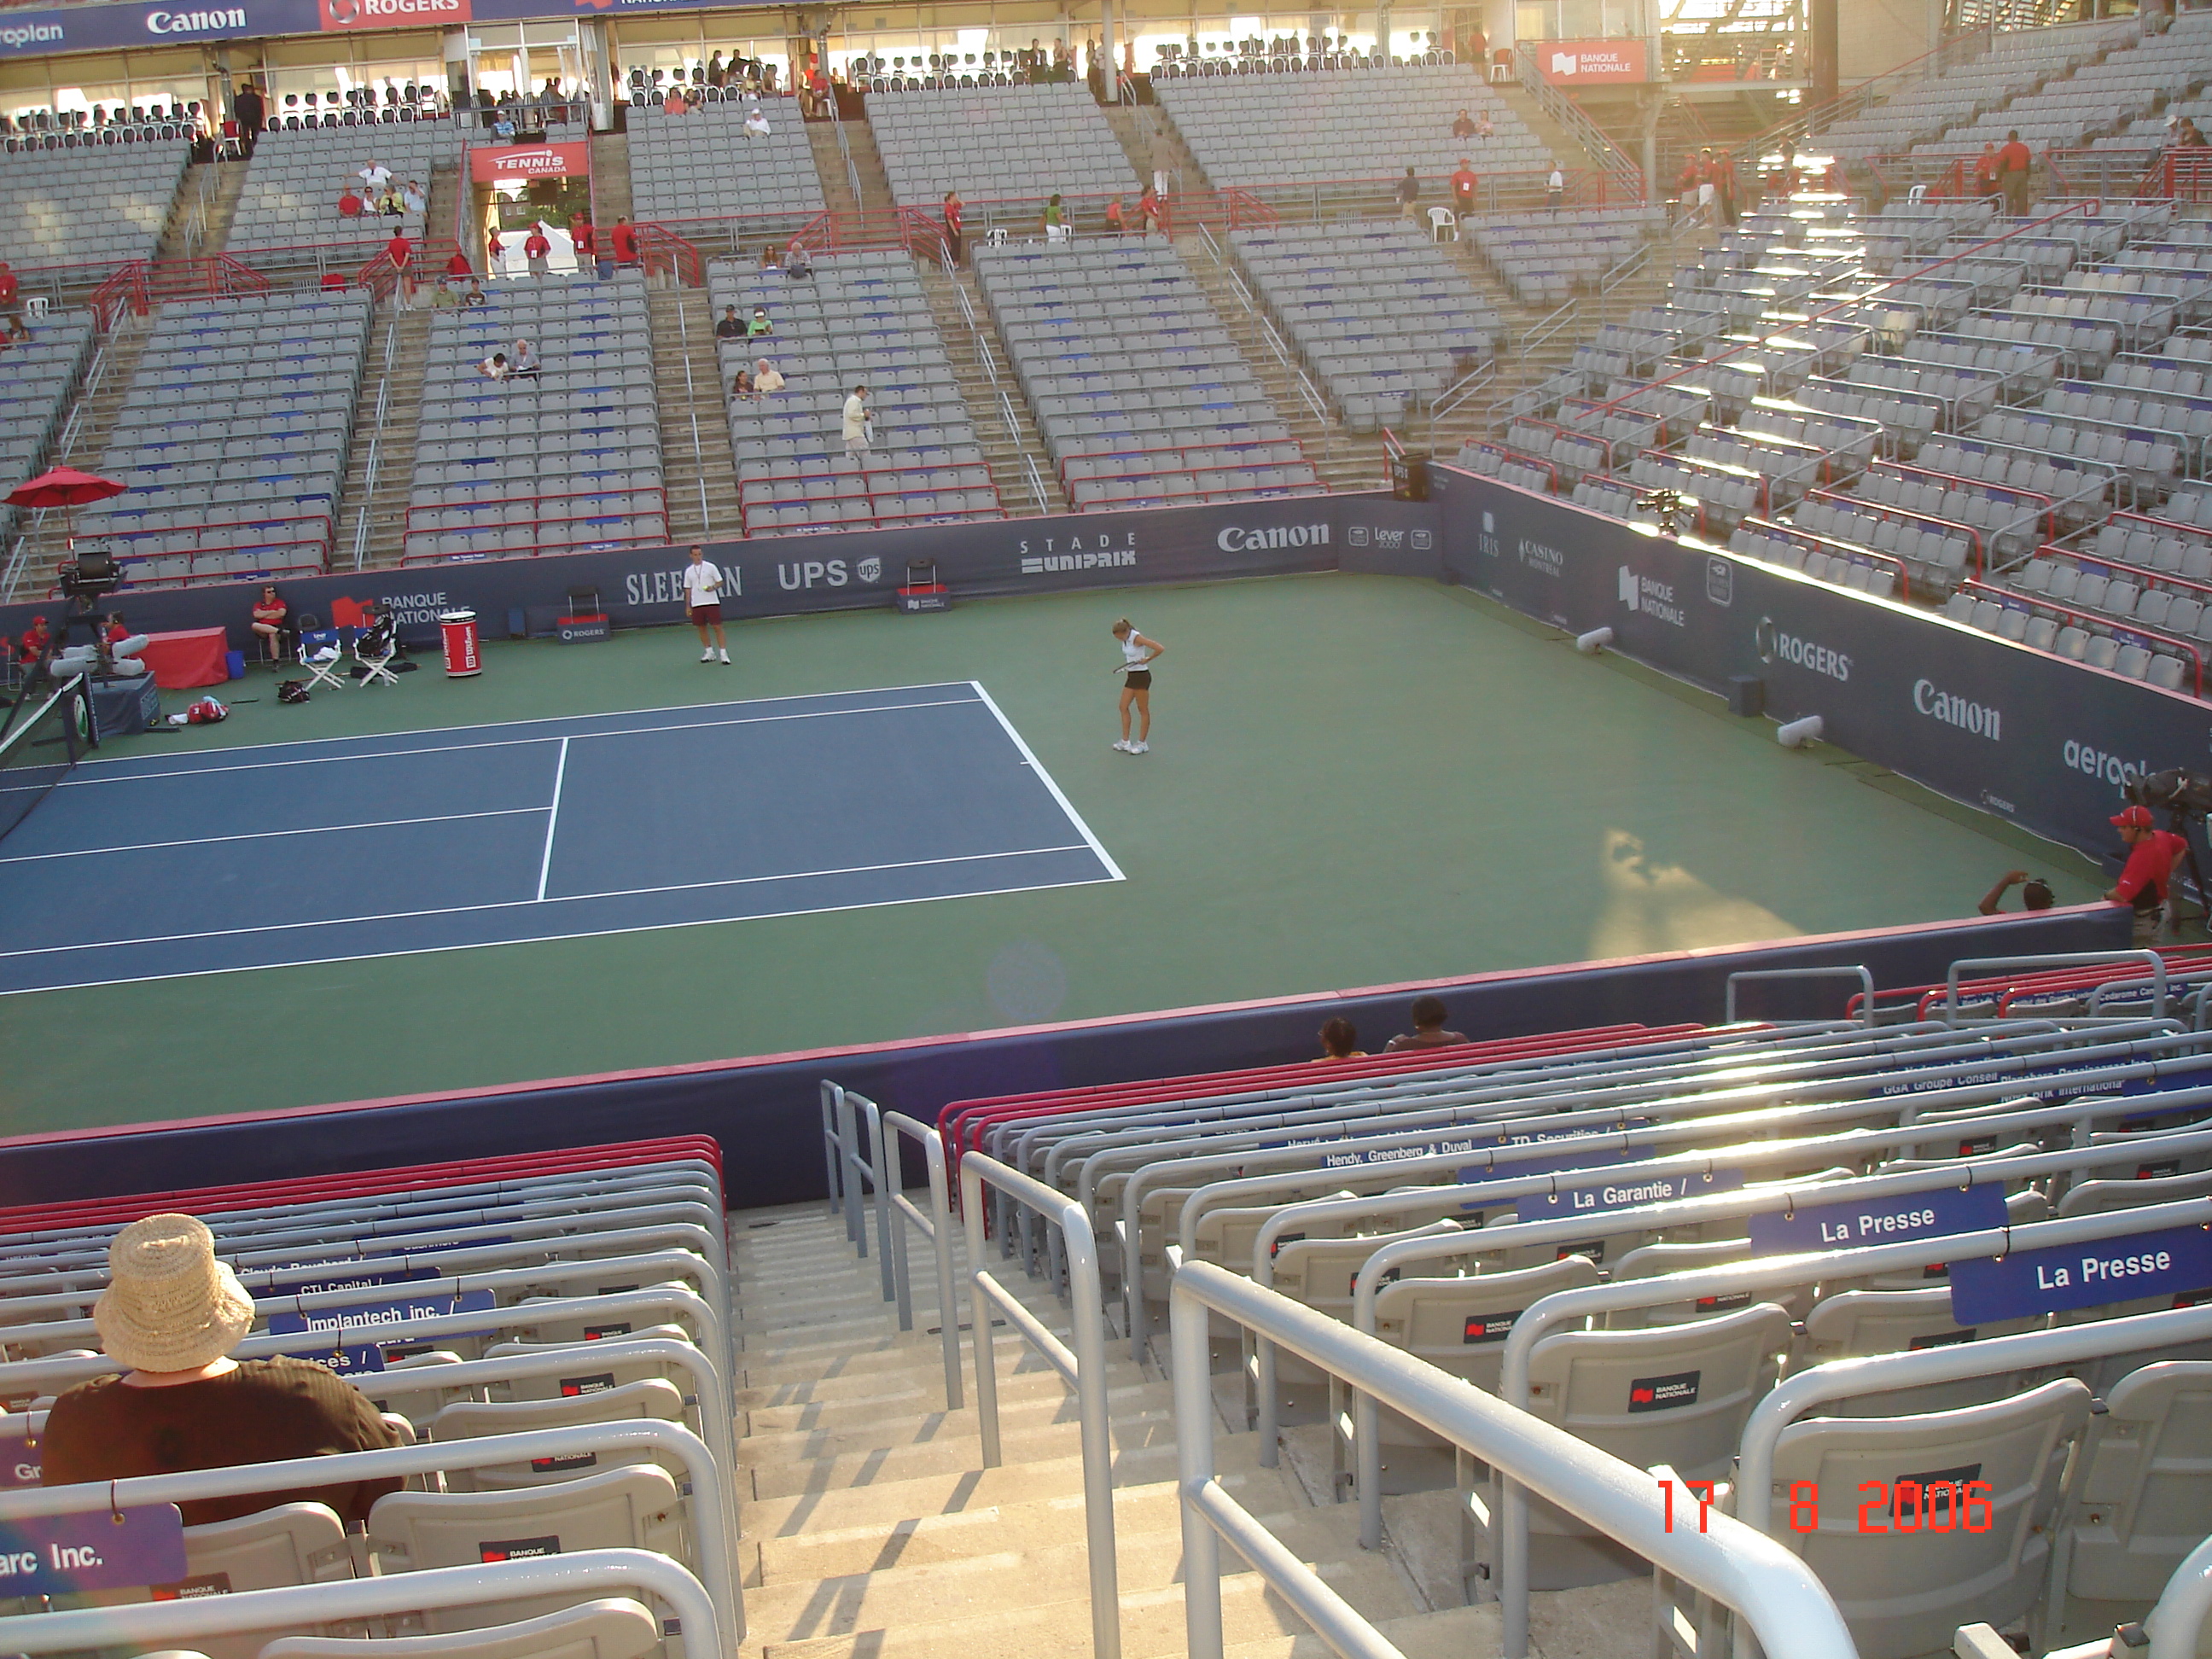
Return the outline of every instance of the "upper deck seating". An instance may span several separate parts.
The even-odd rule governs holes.
[[[1080,84],[1045,82],[1000,88],[879,94],[870,98],[870,119],[895,198],[901,204],[933,213],[948,191],[957,190],[969,202],[969,232],[981,235],[994,213],[1003,212],[1030,228],[1050,195],[1091,199],[1083,208],[1085,222],[1094,222],[1107,195],[1123,194],[1133,210],[1138,182],[1135,172],[1099,107]]]
[[[632,113],[629,132],[634,219],[665,222],[741,216],[765,221],[757,234],[784,234],[825,210],[820,179],[795,99],[784,95],[758,101],[770,130],[765,136],[749,133],[744,125],[751,103],[714,101],[673,118],[651,101]]]
[[[170,216],[191,155],[187,143],[174,140],[21,153],[0,157],[0,243],[18,270],[48,265],[111,265],[153,258]]]
[[[357,173],[374,161],[391,170],[395,189],[412,180],[428,191],[434,165],[457,154],[457,131],[450,121],[419,121],[398,125],[270,131],[258,142],[225,242],[234,249],[295,247],[310,261],[318,249],[363,263],[380,251],[397,229],[419,240],[427,230],[422,214],[385,216],[370,211],[350,218],[339,212],[339,199],[349,188],[359,196],[365,187]]]

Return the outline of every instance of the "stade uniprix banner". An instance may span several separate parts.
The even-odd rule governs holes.
[[[587,16],[714,7],[724,9],[764,3],[764,0],[239,0],[234,4],[140,3],[10,9],[0,15],[0,57],[23,57],[161,45],[464,24],[469,22]]]
[[[1377,492],[1259,500],[1204,506],[709,542],[707,553],[726,573],[723,613],[734,619],[892,605],[910,561],[930,560],[955,605],[963,599],[1343,569],[1439,578],[1443,574],[1430,507]],[[517,615],[532,631],[548,632],[572,589],[593,588],[615,627],[681,623],[685,547],[655,547],[410,567],[283,580],[277,586],[292,607],[335,626],[350,626],[364,600],[396,612],[405,644],[434,646],[441,612],[472,609],[486,634],[504,635]],[[143,632],[225,626],[236,649],[247,643],[247,612],[259,586],[250,581],[182,589],[125,590],[105,602]],[[33,615],[56,615],[59,601],[0,605],[0,633],[18,636]]]
[[[1908,605],[1869,598],[1716,549],[1683,544],[1546,496],[1441,466],[1431,475],[1444,560],[1456,579],[1523,613],[1577,634],[1609,627],[1614,649],[1680,678],[1723,693],[1735,676],[1762,680],[1767,713],[1781,721],[1819,714],[1825,740],[1938,791],[2095,856],[2119,850],[2109,818],[2123,805],[2122,786],[2130,777],[2175,767],[2212,772],[2212,709],[2202,702],[1995,637]]]

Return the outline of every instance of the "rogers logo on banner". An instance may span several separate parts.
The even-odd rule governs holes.
[[[471,21],[471,0],[318,0],[321,27],[325,33],[397,27],[423,24]]]
[[[1647,47],[1642,40],[1543,42],[1537,48],[1539,66],[1544,80],[1551,83],[1600,82],[1643,82],[1650,80]]]
[[[481,148],[470,151],[471,180],[480,185],[498,179],[532,179],[590,173],[588,144],[581,142],[516,147],[504,149]],[[325,0],[325,3],[345,3],[347,0]],[[412,3],[414,0],[392,0],[396,3]]]

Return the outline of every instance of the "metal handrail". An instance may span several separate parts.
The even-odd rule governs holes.
[[[1636,200],[1646,199],[1647,189],[1642,169],[1576,103],[1544,80],[1539,64],[1539,48],[1534,41],[1520,41],[1515,58],[1521,84],[1547,115],[1567,131],[1583,148],[1603,174],[1614,179]]]
[[[21,1615],[9,1621],[10,1646],[25,1654],[131,1647],[134,1650],[178,1650],[178,1644],[244,1630],[321,1626],[328,1621],[375,1619],[414,1611],[552,1595],[578,1601],[625,1589],[641,1589],[667,1603],[696,1652],[732,1652],[736,1639],[724,1628],[712,1599],[691,1575],[663,1553],[625,1548],[587,1551],[562,1555],[142,1604]]]
[[[96,1513],[125,1507],[312,1489],[319,1486],[595,1454],[634,1451],[665,1455],[679,1462],[690,1488],[688,1503],[705,1595],[726,1627],[742,1640],[745,1631],[742,1587],[730,1544],[728,1478],[702,1440],[683,1425],[654,1418],[523,1431],[509,1434],[80,1483],[0,1491],[0,1522],[49,1516]]]
[[[2212,1539],[2209,1539],[2194,1549],[2176,1569],[2142,1626],[2151,1642],[2146,1659],[2195,1659],[2198,1646],[2198,1634],[2212,1614]]]
[[[1170,1301],[1189,1659],[1222,1659],[1219,1538],[1224,1536],[1345,1659],[1390,1659],[1399,1650],[1280,1545],[1215,1480],[1209,1342],[1212,1314],[1236,1322],[1373,1396],[1742,1615],[1769,1652],[1797,1659],[1856,1659],[1856,1650],[1833,1601],[1806,1562],[1753,1529],[1716,1513],[1704,1532],[1666,1527],[1650,1475],[1391,1346],[1209,1263],[1187,1263],[1177,1274]]]
[[[1846,977],[1860,981],[1864,994],[1863,1024],[1870,1028],[1875,1023],[1873,1007],[1875,994],[1873,975],[1863,965],[1742,970],[1729,974],[1725,982],[1723,1024],[1736,1024],[1736,991],[1739,984],[1756,981]]]
[[[386,348],[375,403],[370,445],[364,468],[361,501],[356,515],[353,555],[354,568],[364,568],[371,514],[381,462],[381,449],[390,404],[390,380],[396,353],[399,315],[396,310],[386,323]]]
[[[996,1391],[996,1358],[992,1334],[994,1312],[1003,1313],[1014,1328],[1076,1391],[1080,1425],[1094,1659],[1120,1659],[1121,1632],[1104,1321],[1096,1243],[1086,1212],[1067,1196],[981,1153],[970,1152],[960,1159],[961,1206],[965,1227],[978,1410],[984,1468],[998,1467],[1002,1462]],[[1071,1343],[1064,1343],[984,1267],[985,1182],[1006,1201],[1030,1210],[1061,1230],[1072,1306]],[[1002,1252],[1008,1235],[1000,1233]]]
[[[1968,969],[2063,968],[2107,963],[2144,963],[2148,966],[2154,989],[2151,1016],[2161,1018],[2166,1016],[2168,1004],[2168,983],[2166,961],[2159,952],[2150,950],[2118,951],[1960,959],[1950,964],[1939,1018],[1947,1024],[1956,1024],[1962,973]]]
[[[706,481],[706,471],[697,419],[694,374],[689,343],[688,309],[680,295],[677,297],[677,312],[679,328],[680,351],[686,386],[686,411],[690,426],[701,509],[702,533],[711,535],[712,527]],[[720,392],[718,363],[716,386],[718,398]]]
[[[887,1188],[880,1196],[892,1212],[931,1241],[935,1262],[948,1410],[958,1410],[963,1404],[949,1182],[942,1135],[936,1128],[898,1112],[884,1112],[880,1121],[887,1139]],[[902,1160],[897,1138],[903,1133],[921,1145],[927,1167],[932,1210],[927,1217],[904,1195]],[[911,1330],[913,1321],[907,1237],[903,1228],[894,1230],[895,1274],[900,1330]]]
[[[1336,423],[1322,398],[1261,306],[1224,252],[1209,226],[1200,222],[1197,228],[1207,250],[1260,333],[1262,343],[1269,349],[1284,371],[1291,391],[1295,393],[1323,434],[1326,456],[1333,458]]]
[[[824,1079],[822,1086],[836,1124],[836,1145],[847,1178],[843,1189],[848,1238],[863,1261],[869,1255],[866,1206],[868,1194],[880,1194],[884,1188],[879,1108],[872,1101]],[[880,1244],[878,1266],[883,1300],[891,1301],[895,1295],[890,1260],[890,1222],[887,1214],[878,1212],[878,1220]],[[854,1111],[856,1105],[866,1116],[870,1132],[864,1157]],[[848,1178],[857,1175],[863,1185],[856,1189]]]

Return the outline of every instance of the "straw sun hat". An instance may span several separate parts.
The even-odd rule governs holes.
[[[109,1248],[110,1285],[96,1301],[92,1315],[106,1353],[137,1371],[172,1372],[197,1369],[227,1355],[252,1327],[255,1305],[229,1267],[216,1260],[212,1233],[199,1219],[180,1213],[163,1213],[141,1219],[124,1228]]]

